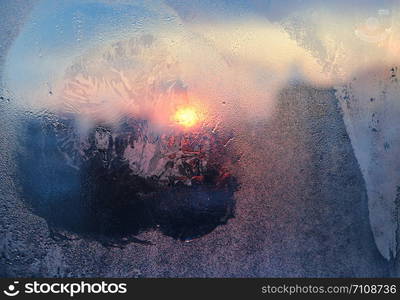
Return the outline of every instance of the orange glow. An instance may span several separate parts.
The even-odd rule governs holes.
[[[194,107],[181,107],[176,111],[174,116],[173,119],[176,123],[186,128],[188,128],[192,127],[197,124],[200,118],[199,119],[199,114]]]

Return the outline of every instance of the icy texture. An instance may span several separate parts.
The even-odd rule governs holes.
[[[47,221],[51,231],[57,234],[60,230],[81,235],[108,244],[110,240],[117,245],[137,240],[136,235],[151,230],[158,229],[165,234],[181,240],[188,240],[202,236],[210,232],[233,216],[234,208],[233,194],[236,188],[235,180],[229,173],[230,157],[225,148],[226,140],[220,133],[204,128],[194,133],[175,132],[168,135],[159,135],[150,129],[147,121],[126,118],[117,129],[99,124],[84,134],[79,132],[74,119],[50,115],[46,117],[28,118],[22,121],[24,129],[19,133],[21,140],[19,146],[20,152],[16,160],[22,196],[36,214],[42,217]]]
[[[379,255],[370,232],[363,182],[331,88],[345,80],[345,94],[353,94],[349,110],[344,107],[345,117],[360,163],[364,165],[384,157],[377,149],[362,155],[374,143],[364,123],[364,103],[358,105],[359,86],[356,92],[348,85],[362,68],[377,66],[390,70],[382,62],[388,55],[390,61],[398,52],[398,25],[370,30],[369,14],[379,14],[368,5],[374,2],[381,8],[381,1],[366,1],[366,5],[349,1],[297,1],[193,0],[141,1],[79,0],[61,1],[45,0],[38,3],[9,51],[3,78],[11,92],[2,99],[1,119],[4,125],[1,134],[1,204],[0,275],[11,276],[199,276],[284,276],[387,276],[389,264]],[[232,128],[235,138],[222,141],[224,148],[237,150],[239,163],[234,167],[242,186],[236,194],[236,217],[223,226],[215,227],[232,215],[233,190],[224,191],[202,184],[200,174],[209,170],[209,159],[204,170],[197,163],[198,153],[185,153],[173,145],[164,149],[157,138],[170,132],[166,119],[169,104],[176,102],[204,104],[211,116],[220,119],[219,128]],[[83,230],[77,220],[95,221],[84,230],[92,232],[117,232],[123,220],[123,233],[137,233],[144,228],[162,229],[142,233],[143,238],[156,242],[151,248],[132,243],[124,249],[110,249],[85,237],[64,239],[55,233],[49,237],[46,219],[53,229],[56,225]],[[131,218],[130,213],[144,209],[122,201],[128,193],[132,198],[150,200],[154,176],[173,181],[155,187],[173,189],[155,203],[143,202],[158,213],[143,219]],[[138,136],[122,135],[123,112],[128,112],[131,119],[139,116],[152,121],[152,126],[138,130]],[[4,3],[0,30],[6,37],[17,32],[10,3],[31,2],[18,0]],[[24,178],[13,167],[25,157],[27,163],[23,173],[34,183],[28,195],[21,196],[18,181]],[[392,218],[383,225],[390,233],[379,242],[381,251],[387,254],[387,243],[393,249]],[[30,197],[43,219],[29,212],[21,201]],[[95,207],[88,219],[78,215],[76,207]],[[192,243],[181,243],[167,236],[184,239],[211,233]],[[2,62],[11,40],[6,40],[0,49]],[[348,101],[340,85],[337,93],[342,105]],[[188,209],[201,214],[191,218],[180,218]],[[382,206],[383,216],[389,216],[392,208],[390,197],[387,207]],[[379,171],[384,179],[392,164]],[[167,176],[161,175],[157,166],[168,169]],[[171,162],[185,168],[168,168]],[[305,83],[294,86],[292,81]],[[109,199],[119,200],[111,205]],[[203,217],[212,211],[211,218]]]
[[[114,43],[107,47],[99,49],[93,49],[88,54],[81,57],[71,66],[67,69],[63,80],[57,90],[55,108],[58,112],[75,114],[91,121],[98,120],[112,122],[118,122],[119,118],[127,114],[150,118],[159,117],[159,121],[169,122],[167,112],[171,113],[173,108],[183,100],[185,89],[179,79],[178,64],[169,52],[165,43],[149,34]]]
[[[397,68],[399,61],[399,38],[398,7],[392,6],[376,7],[364,7],[364,11],[350,10],[341,17],[332,10],[316,9],[322,14],[317,14],[312,9],[296,13],[282,21],[283,26],[290,36],[311,53],[319,62],[330,79],[329,86],[335,86],[336,92],[343,114],[344,121],[356,156],[365,181],[368,197],[370,222],[377,246],[383,256],[389,260],[395,257],[398,251],[399,227],[399,204],[400,164],[397,157],[400,150],[399,119],[399,88]],[[339,18],[341,23],[335,23]]]
[[[370,221],[377,245],[379,249],[386,259],[395,258],[398,251],[400,234],[399,230],[400,186],[400,162],[399,158],[400,148],[400,124],[399,120],[400,112],[400,88],[398,80],[397,67],[385,71],[372,70],[355,78],[350,84],[343,86],[338,86],[336,94],[342,107],[344,120],[357,158],[366,183],[366,187],[368,192]]]

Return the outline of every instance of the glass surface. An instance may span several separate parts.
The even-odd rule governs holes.
[[[39,1],[5,1],[0,28],[1,106],[1,186],[5,232],[23,232],[22,228],[34,228],[30,235],[49,261],[38,260],[36,267],[24,260],[4,270],[5,275],[21,274],[54,276],[58,265],[62,276],[78,276],[77,264],[85,265],[81,275],[103,276],[105,271],[92,271],[93,263],[83,258],[83,243],[97,255],[106,249],[127,249],[123,261],[137,256],[137,263],[124,270],[109,253],[110,276],[362,276],[385,276],[398,251],[400,183],[400,117],[398,71],[400,43],[399,4],[395,1],[249,1],[167,0],[163,1],[43,0]],[[17,237],[3,238],[3,244],[29,243],[23,252],[33,246],[27,236]]]

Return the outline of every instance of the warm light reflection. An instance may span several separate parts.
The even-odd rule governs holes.
[[[180,107],[175,113],[173,119],[176,123],[182,126],[187,128],[192,127],[198,123],[199,119],[199,114],[194,107]]]

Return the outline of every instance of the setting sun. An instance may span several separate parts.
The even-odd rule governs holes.
[[[174,121],[180,125],[187,128],[194,126],[199,121],[199,117],[198,113],[195,108],[191,107],[182,107],[177,110],[173,118]]]

